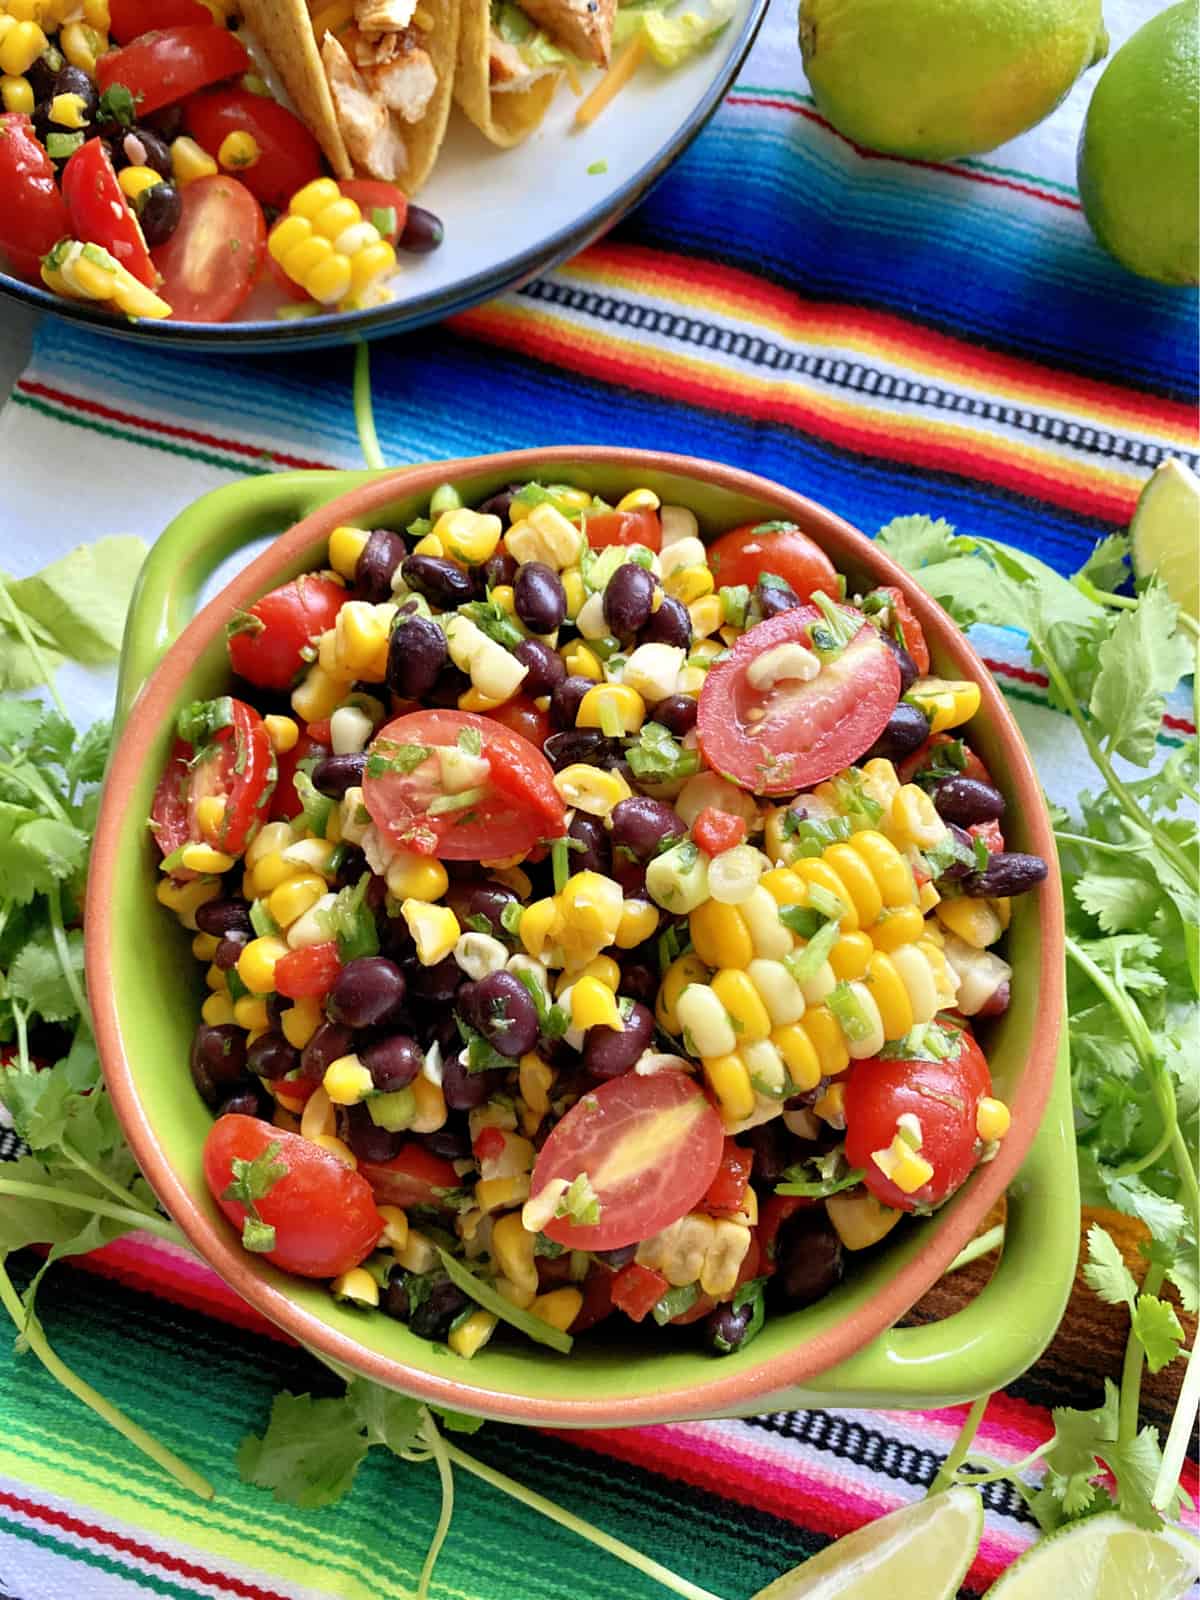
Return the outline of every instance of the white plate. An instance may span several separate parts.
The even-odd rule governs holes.
[[[249,302],[250,318],[222,324],[159,322],[126,323],[87,303],[73,302],[0,272],[0,292],[120,337],[174,345],[235,345],[242,350],[314,347],[404,330],[444,318],[521,283],[585,247],[624,215],[693,139],[716,109],[755,38],[768,0],[740,0],[732,20],[713,45],[671,73],[646,63],[593,124],[579,131],[572,126],[577,100],[566,85],[561,87],[542,126],[523,144],[506,151],[490,145],[456,108],[433,176],[417,201],[443,220],[445,243],[426,257],[406,256],[393,301],[374,310],[279,321],[265,290]],[[588,173],[599,162],[606,170]]]

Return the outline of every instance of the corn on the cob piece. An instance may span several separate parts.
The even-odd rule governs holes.
[[[357,203],[342,194],[333,178],[319,178],[305,185],[292,196],[286,214],[273,226],[267,243],[271,256],[291,279],[321,305],[363,303],[365,298],[378,298],[381,293],[380,280],[397,266],[394,248],[363,215]]]
[[[128,317],[162,319],[171,315],[171,306],[138,280],[106,250],[97,245],[69,239],[58,242],[42,262],[41,275],[47,287],[66,297],[109,302]]]

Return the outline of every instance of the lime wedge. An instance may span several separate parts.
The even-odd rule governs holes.
[[[1156,1533],[1140,1529],[1116,1513],[1106,1513],[1073,1525],[1040,1541],[1001,1576],[988,1592],[987,1600],[1083,1600],[1181,1600],[1200,1574],[1200,1543],[1184,1532],[1168,1527]]]
[[[1142,577],[1156,572],[1180,609],[1196,620],[1200,620],[1200,481],[1180,459],[1171,456],[1161,463],[1142,489],[1130,527],[1133,561],[1136,573]]]
[[[978,1548],[983,1528],[983,1507],[977,1491],[961,1486],[903,1507],[845,1536],[761,1590],[752,1600],[877,1600],[894,1600],[902,1594],[923,1600],[953,1600]]]

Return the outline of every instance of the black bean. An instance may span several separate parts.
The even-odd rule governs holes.
[[[594,766],[604,770],[613,770],[622,759],[622,746],[618,740],[611,739],[596,729],[572,729],[549,735],[542,749],[556,771],[577,763]]]
[[[783,1222],[776,1236],[775,1245],[776,1272],[771,1281],[772,1293],[791,1308],[809,1305],[830,1292],[842,1279],[844,1268],[843,1252],[840,1239],[821,1205],[796,1211]]]
[[[470,1159],[472,1155],[472,1144],[469,1125],[464,1115],[455,1114],[455,1108],[451,1107],[451,1114],[443,1127],[428,1134],[418,1136],[421,1143],[434,1154],[446,1160],[453,1161]],[[496,1086],[492,1080],[503,1081],[503,1074],[475,1074],[474,1077],[484,1079],[489,1095]]]
[[[924,712],[916,706],[900,701],[892,713],[887,725],[874,744],[859,760],[863,761],[879,758],[895,760],[912,753],[929,737],[929,722]]]
[[[290,1008],[293,1001],[275,992],[265,996],[266,1010],[269,1021],[268,1026],[276,1030],[281,1030],[284,1012]]]
[[[328,797],[340,800],[350,788],[361,786],[365,772],[366,762],[365,753],[349,754],[332,754],[319,761],[312,771],[311,780],[318,792]]]
[[[393,530],[375,529],[371,533],[358,558],[354,574],[354,585],[364,600],[377,604],[390,601],[392,597],[392,579],[406,557],[407,551],[404,539]]]
[[[605,620],[614,635],[625,638],[637,633],[650,620],[657,583],[653,575],[637,563],[625,562],[615,570],[603,592],[603,609]]]
[[[683,738],[695,727],[698,713],[698,701],[692,696],[679,694],[668,697],[657,703],[653,711],[652,720],[667,728],[676,738]]]
[[[433,1341],[444,1340],[453,1322],[470,1303],[467,1296],[447,1279],[434,1285],[426,1299],[409,1314],[409,1326],[412,1332],[421,1338]]]
[[[405,224],[397,242],[397,248],[412,253],[428,253],[438,248],[443,241],[444,229],[441,220],[433,213],[421,206],[409,204]]]
[[[410,1310],[410,1299],[408,1287],[411,1274],[397,1263],[390,1267],[380,1302],[380,1307],[386,1315],[400,1321],[407,1321]]]
[[[703,1337],[705,1345],[716,1354],[729,1354],[740,1347],[745,1338],[754,1314],[754,1304],[747,1302],[735,1311],[730,1303],[718,1305],[703,1322]]]
[[[171,182],[161,182],[141,191],[133,204],[147,245],[152,249],[164,244],[174,233],[182,218],[182,201],[179,189]]]
[[[399,967],[389,959],[379,956],[365,956],[353,959],[341,969],[326,1002],[327,1014],[332,1021],[341,1023],[353,1029],[370,1027],[382,1023],[402,1006],[406,990],[405,978]]]
[[[474,597],[475,586],[471,578],[450,560],[433,556],[412,554],[405,558],[401,565],[402,577],[411,589],[421,594],[432,604],[444,610],[451,610]]]
[[[420,699],[425,697],[437,682],[449,659],[448,648],[443,630],[429,618],[411,617],[400,622],[392,631],[389,642],[387,673],[387,684],[393,693],[404,699]],[[409,557],[409,561],[423,558]],[[457,692],[452,703],[457,703]]]
[[[55,45],[51,44],[32,64],[26,71],[25,75],[37,103],[48,101],[53,97],[55,79],[64,66],[64,58]]]
[[[573,730],[580,705],[584,697],[593,686],[591,679],[580,676],[568,676],[558,684],[552,692],[551,719],[555,727],[562,730]]]
[[[560,654],[543,640],[530,638],[522,641],[512,653],[528,670],[522,686],[523,692],[535,698],[549,694],[566,679],[566,669]]]
[[[906,694],[919,675],[917,667],[907,650],[890,633],[880,632],[882,640],[896,660],[900,670],[900,695]]]
[[[173,176],[171,154],[168,144],[154,131],[145,126],[137,125],[116,136],[113,141],[119,166],[148,166],[167,182],[171,181]]]
[[[200,931],[219,938],[234,932],[253,933],[249,903],[242,898],[231,897],[209,901],[195,911],[196,924]]]
[[[405,1141],[405,1134],[390,1131],[374,1123],[366,1103],[360,1103],[339,1111],[338,1122],[339,1133],[358,1160],[373,1163],[387,1162],[397,1154]]]
[[[429,707],[436,708],[456,709],[461,696],[472,687],[471,679],[467,674],[452,664],[447,664],[438,675],[437,679],[427,694],[421,697]]]
[[[963,891],[967,896],[987,898],[1009,897],[1026,893],[1045,880],[1048,870],[1047,864],[1040,856],[1016,852],[998,852],[992,854],[987,867],[982,872],[972,873],[962,880]]]
[[[67,94],[78,95],[83,101],[82,115],[85,123],[91,123],[96,116],[99,104],[99,94],[95,81],[81,68],[68,64],[60,68],[56,76],[48,99],[53,100],[56,96]],[[170,159],[168,153],[168,174],[170,171]]]
[[[660,980],[657,966],[645,961],[622,961],[619,993],[652,1008],[656,999]]]
[[[177,102],[147,116],[146,122],[160,138],[170,143],[184,131],[184,113],[182,105]]]
[[[514,557],[506,549],[498,549],[479,569],[486,589],[513,585],[518,565]],[[506,491],[492,497],[479,508],[480,514],[494,514],[499,516],[503,523],[507,521],[513,491]]]
[[[246,1054],[246,1069],[256,1077],[273,1080],[282,1078],[300,1066],[300,1054],[287,1040],[281,1032],[271,1030],[259,1035],[249,1047]]]
[[[631,858],[623,851],[615,849],[610,874],[619,885],[626,899],[647,899],[646,886],[647,869],[645,863]]]
[[[788,1132],[780,1117],[750,1129],[739,1135],[739,1141],[751,1149],[753,1156],[752,1176],[756,1182],[773,1189],[782,1179],[784,1172],[793,1159]]]
[[[576,811],[568,830],[568,837],[584,847],[570,852],[569,861],[571,873],[587,870],[607,876],[611,866],[611,848],[608,833],[599,819],[582,811]]]
[[[214,963],[221,971],[227,971],[234,967],[252,936],[248,931],[237,929],[221,938],[213,958]]]
[[[513,585],[513,602],[516,613],[521,622],[534,633],[547,634],[558,628],[564,619],[566,611],[565,590],[557,572],[547,564],[539,561],[528,561],[518,567]]]
[[[691,619],[686,607],[680,600],[672,596],[664,596],[658,609],[650,614],[639,632],[639,643],[661,643],[688,649],[692,640],[692,628]]]
[[[243,1115],[260,1118],[269,1118],[275,1103],[273,1098],[258,1085],[248,1084],[236,1089],[219,1103],[216,1109],[216,1116],[233,1115]]]
[[[497,1090],[503,1080],[503,1074],[492,1072],[471,1073],[459,1060],[457,1052],[443,1063],[443,1077],[442,1090],[448,1109],[455,1111],[469,1111],[485,1103],[493,1092]]]
[[[504,933],[501,918],[506,906],[514,902],[517,897],[508,887],[489,880],[468,879],[452,882],[443,897],[444,903],[451,908],[463,928],[470,928],[470,918],[481,917],[486,919],[494,936]]]
[[[474,1024],[499,1054],[515,1060],[533,1048],[539,1035],[537,1011],[530,993],[514,974],[503,970],[489,974],[473,986],[471,1009],[475,1019]]]
[[[609,1267],[615,1271],[619,1270],[634,1260],[638,1247],[635,1243],[606,1250],[599,1250],[594,1252],[595,1259]]]
[[[359,846],[343,844],[341,848],[344,852],[339,863],[333,885],[338,888],[357,884],[364,872],[368,870],[365,855]]]
[[[395,1033],[374,1041],[360,1052],[362,1063],[370,1071],[374,1088],[382,1093],[395,1092],[409,1085],[421,1072],[424,1062],[424,1054],[413,1038],[405,1034]]]
[[[193,1079],[202,1096],[210,1106],[215,1106],[220,1096],[219,1091],[236,1084],[244,1077],[246,1056],[244,1031],[232,1024],[210,1025],[201,1023],[196,1029],[190,1055],[190,1063]]]
[[[584,1069],[593,1077],[606,1079],[616,1077],[630,1071],[643,1052],[649,1047],[654,1031],[654,1014],[644,1005],[636,1001],[631,1008],[623,1032],[604,1025],[593,1026],[586,1032],[583,1056]]]
[[[1005,811],[1005,799],[992,784],[964,776],[956,776],[940,780],[932,795],[935,807],[944,820],[964,827],[999,818]]]
[[[465,976],[451,955],[430,966],[425,966],[418,963],[408,968],[408,979],[411,997],[436,1005],[449,1004],[465,981]]]
[[[611,836],[615,854],[627,849],[640,861],[648,861],[660,852],[670,840],[684,838],[688,827],[670,804],[644,796],[635,796],[618,802],[611,814]]]
[[[352,1045],[352,1034],[350,1029],[338,1023],[325,1021],[318,1026],[301,1053],[301,1067],[304,1077],[309,1080],[320,1080],[328,1067],[336,1060],[350,1052]]]
[[[790,585],[778,580],[766,584],[761,578],[755,586],[754,595],[760,613],[764,620],[789,610],[797,608],[803,603]]]

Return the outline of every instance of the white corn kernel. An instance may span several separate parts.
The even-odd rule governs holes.
[[[674,694],[679,673],[684,665],[686,653],[682,647],[659,643],[649,643],[638,646],[625,662],[621,674],[621,681],[642,696],[647,705],[652,706]]]
[[[746,967],[746,973],[767,1010],[773,1026],[783,1026],[800,1020],[806,1009],[805,998],[800,988],[782,962],[756,958]]]
[[[660,559],[663,579],[667,578],[678,569],[707,565],[707,551],[700,539],[693,535],[684,535],[668,544],[664,543]]]
[[[306,948],[329,941],[330,936],[327,917],[337,897],[332,893],[325,893],[310,909],[305,912],[288,927],[285,938],[290,949]]]
[[[364,750],[373,732],[373,722],[359,706],[349,705],[340,707],[334,711],[330,719],[330,738],[334,755],[357,754]]]
[[[581,608],[575,620],[576,628],[584,639],[597,639],[605,637],[609,631],[608,624],[604,614],[603,594],[598,592],[590,596]]]
[[[702,1058],[712,1058],[730,1054],[737,1049],[737,1036],[727,1011],[708,984],[690,984],[684,989],[677,1002],[676,1009],[682,1029],[686,1030],[695,1053]]]
[[[674,505],[663,505],[660,511],[661,533],[661,546],[663,550],[685,538],[697,538],[699,531],[698,522],[693,512],[685,507]]]
[[[789,681],[810,682],[820,673],[820,661],[816,654],[796,641],[789,641],[776,646],[756,657],[747,670],[747,682],[756,690],[767,691],[779,683]]]
[[[721,852],[713,857],[709,864],[708,879],[709,893],[713,899],[723,904],[740,905],[750,898],[768,864],[766,858],[752,846],[742,844]]]
[[[471,931],[461,935],[454,946],[453,955],[457,965],[472,979],[477,981],[504,968],[508,960],[508,951],[505,945],[495,938],[477,931]]]

